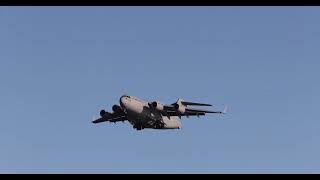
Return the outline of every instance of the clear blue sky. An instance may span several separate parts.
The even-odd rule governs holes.
[[[320,90],[320,45],[320,9],[316,7],[0,7],[0,113],[1,117],[0,134],[0,173],[11,173],[320,173],[320,118],[319,114]],[[123,94],[130,94],[150,101],[155,100],[173,104],[179,96],[186,100],[215,104],[215,109],[221,110],[227,104],[230,108],[227,116],[211,115],[200,118],[182,118],[182,130],[163,131],[153,130],[135,131],[129,123],[119,124],[104,123],[95,125],[90,122],[93,115],[98,117],[101,107],[111,111],[112,105],[119,103],[119,97]]]

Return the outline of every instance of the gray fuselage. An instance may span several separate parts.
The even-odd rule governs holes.
[[[139,99],[136,97],[123,95],[120,99],[120,105],[123,110],[127,115],[129,122],[134,125],[134,128],[139,128],[140,126],[143,130],[143,128],[164,129],[180,129],[181,127],[181,123],[179,119],[179,117],[175,116],[169,116],[171,117],[163,116],[159,110],[150,107],[148,103],[148,102]]]

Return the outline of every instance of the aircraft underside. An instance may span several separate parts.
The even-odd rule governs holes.
[[[163,123],[151,123],[153,124],[147,123],[135,122],[131,121],[133,122],[129,122],[133,125],[133,128],[137,130],[141,130],[145,128],[158,129],[164,129],[164,125],[165,126]]]
[[[176,117],[170,117],[170,119],[167,117],[163,116],[159,114],[158,115],[156,111],[154,112],[147,111],[140,114],[135,114],[129,113],[128,116],[129,121],[133,126],[133,128],[137,130],[141,130],[145,128],[158,129],[179,129],[181,125],[178,118]]]

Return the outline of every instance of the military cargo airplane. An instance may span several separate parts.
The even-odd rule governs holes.
[[[134,129],[141,130],[145,128],[158,129],[181,129],[181,124],[180,120],[182,116],[188,117],[191,116],[202,116],[208,113],[214,113],[225,114],[227,110],[227,106],[223,111],[214,111],[195,109],[189,106],[213,106],[210,104],[198,103],[185,101],[179,97],[175,103],[169,104],[164,104],[158,101],[147,102],[134,96],[124,95],[120,97],[120,105],[113,105],[112,108],[113,112],[108,112],[104,110],[99,111],[101,117],[97,119],[93,118],[92,123],[111,122],[121,122],[128,121],[132,124]]]

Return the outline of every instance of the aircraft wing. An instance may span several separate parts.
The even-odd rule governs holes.
[[[170,111],[165,115],[170,116],[203,116],[206,114],[202,112],[195,113],[193,112],[186,112],[182,114],[180,114],[175,111]]]
[[[97,119],[93,118],[92,123],[94,123],[94,124],[108,121],[111,122],[115,122],[129,120],[126,118],[128,117],[122,114],[112,113],[107,113],[102,117]]]
[[[181,105],[182,104],[186,106],[190,105],[195,106],[213,106],[211,104],[199,103],[185,101],[181,101]]]
[[[186,112],[189,113],[225,113],[222,111],[214,111],[202,110],[198,109],[186,108]]]
[[[170,116],[201,116],[206,114],[207,113],[214,113],[225,114],[227,110],[227,106],[223,111],[213,111],[207,110],[195,109],[188,106],[212,106],[211,104],[197,103],[193,102],[189,102],[177,99],[179,100],[177,102],[170,105],[164,105],[164,110],[163,115]],[[182,104],[181,105],[185,106],[185,112],[183,113],[179,113],[175,107],[175,103],[176,105],[178,102]]]
[[[165,112],[167,116],[198,116],[205,115],[207,113],[219,113],[224,114],[226,110],[222,111],[213,111],[203,110],[188,108],[186,108],[184,113],[182,114],[178,113],[180,112],[174,111],[167,111]]]

